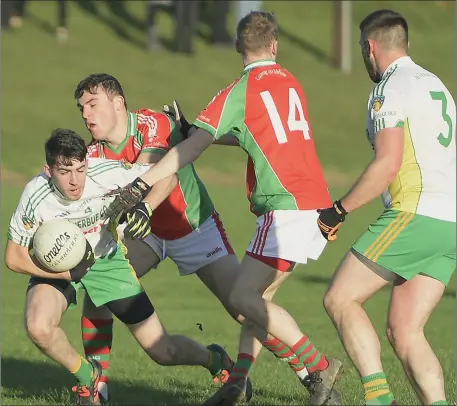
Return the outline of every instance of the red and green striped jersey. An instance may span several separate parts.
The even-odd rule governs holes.
[[[328,207],[332,204],[327,185],[316,151],[309,119],[306,98],[301,85],[291,73],[273,61],[258,61],[247,66],[240,77],[216,95],[208,105],[198,116],[194,125],[208,131],[217,139],[226,134],[230,133],[238,139],[240,145],[248,155],[246,179],[248,198],[251,203],[251,211],[258,216],[272,210],[309,210]]]
[[[156,208],[151,218],[151,230],[157,237],[169,240],[180,238],[188,234],[201,225],[213,212],[214,206],[205,187],[195,171],[193,165],[188,165],[178,171],[178,184],[164,202]],[[182,136],[179,130],[175,128],[175,124],[163,113],[145,109],[141,109],[134,112],[128,112],[128,127],[126,137],[122,143],[116,148],[110,147],[107,143],[94,141],[88,145],[88,156],[124,161],[134,163],[142,152],[152,152],[164,155],[172,147],[182,141]]]

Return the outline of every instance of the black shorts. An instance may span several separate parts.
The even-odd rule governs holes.
[[[60,279],[51,279],[47,278],[31,277],[28,284],[26,293],[32,288],[37,285],[41,284],[45,284],[49,285],[53,287],[63,294],[67,302],[67,308],[72,304],[76,304],[77,298],[76,290],[70,282],[66,280]]]
[[[126,259],[128,259],[138,278],[140,278],[152,269],[156,264],[155,262],[157,254],[155,252],[150,246],[141,240],[136,239],[132,239],[126,238],[123,242],[127,249]]]

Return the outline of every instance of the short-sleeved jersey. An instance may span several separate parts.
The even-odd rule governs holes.
[[[160,238],[171,240],[183,237],[199,227],[213,212],[214,206],[204,185],[198,176],[192,164],[178,170],[178,183],[166,200],[157,207],[151,218],[151,231]],[[134,112],[128,112],[128,128],[125,140],[115,149],[103,142],[92,142],[88,147],[88,154],[92,157],[102,157],[134,163],[142,152],[155,152],[163,155],[175,145],[182,141],[182,136],[180,132],[166,114],[146,109],[141,109]]]
[[[321,165],[316,152],[310,123],[305,95],[301,85],[291,73],[273,61],[260,61],[246,66],[241,76],[226,88],[220,91],[198,116],[193,125],[206,130],[217,139],[229,132],[238,139],[240,145],[248,155],[246,179],[248,198],[251,203],[251,211],[258,216],[272,210],[309,210],[331,206],[331,201]]]
[[[64,218],[75,224],[82,230],[93,249],[96,257],[106,255],[112,252],[117,245],[116,236],[113,234],[105,215],[108,207],[115,197],[105,195],[116,188],[124,186],[143,174],[149,169],[151,165],[127,165],[122,162],[100,159],[88,158],[88,169],[83,194],[79,200],[73,201],[66,199],[58,190],[50,178],[43,173],[33,178],[25,187],[17,207],[11,219],[7,238],[24,247],[30,248],[36,230],[43,222],[57,218]]]
[[[404,149],[401,167],[395,179],[382,196],[385,207],[455,222],[456,218],[456,108],[454,99],[446,87],[437,76],[414,63],[409,56],[405,56],[398,59],[391,64],[384,73],[381,80],[371,91],[368,103],[367,136],[374,149],[376,133],[386,128],[400,127],[404,129]]]

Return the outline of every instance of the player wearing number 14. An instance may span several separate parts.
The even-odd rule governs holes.
[[[242,58],[244,69],[241,75],[227,87],[219,92],[199,115],[189,131],[190,124],[181,119],[181,128],[188,138],[171,149],[151,170],[145,182],[152,185],[193,161],[214,142],[240,146],[248,154],[247,173],[247,187],[251,210],[257,216],[257,231],[248,248],[241,264],[242,268],[230,296],[230,302],[246,319],[242,326],[245,339],[248,331],[263,342],[266,337],[260,337],[254,326],[260,326],[277,339],[263,343],[272,350],[279,359],[294,359],[294,369],[309,372],[300,379],[310,393],[309,405],[338,404],[338,395],[333,388],[342,371],[341,361],[323,355],[303,333],[293,318],[283,309],[271,302],[273,295],[291,273],[297,263],[306,264],[310,259],[317,260],[325,248],[326,242],[317,226],[318,210],[331,204],[328,188],[316,152],[303,89],[298,81],[291,73],[276,62],[278,44],[277,37],[278,27],[274,16],[269,13],[253,11],[238,22],[236,48]],[[251,340],[242,339],[240,343],[238,358],[227,383],[206,404],[233,404],[243,399],[248,375],[253,366],[260,347],[253,348]]]

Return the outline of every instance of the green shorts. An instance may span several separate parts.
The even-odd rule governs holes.
[[[446,287],[456,268],[456,223],[437,219],[421,215],[389,209],[384,212],[353,245],[352,249],[374,263],[408,280],[419,274],[426,275],[441,281]]]
[[[129,262],[126,258],[127,249],[123,244],[119,244],[117,250],[108,256],[98,258],[90,270],[82,279],[79,283],[72,283],[76,291],[80,289],[85,289],[92,302],[98,307],[114,300],[126,298],[134,296],[144,291],[142,286]],[[73,303],[72,307],[77,303]]]

